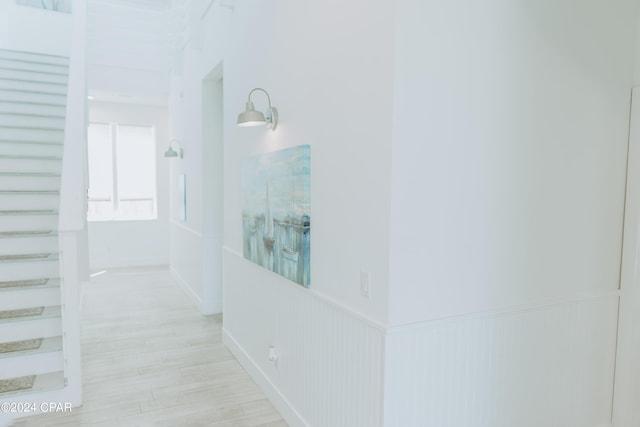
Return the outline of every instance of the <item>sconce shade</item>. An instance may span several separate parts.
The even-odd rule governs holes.
[[[257,126],[266,124],[265,115],[261,112],[255,110],[254,105],[250,100],[246,104],[246,110],[238,115],[237,125],[243,127]]]
[[[164,157],[178,157],[178,153],[171,147],[169,147],[164,154]]]
[[[173,139],[169,142],[169,146],[167,150],[165,151],[164,156],[166,158],[174,158],[178,157],[182,159],[184,155],[184,153],[183,149],[181,145],[177,139]],[[172,147],[176,146],[177,150]]]
[[[278,112],[276,108],[272,106],[269,94],[263,88],[254,88],[249,93],[248,100],[246,103],[245,111],[238,115],[237,126],[242,127],[248,127],[252,126],[265,125],[272,130],[276,129],[278,122]],[[264,114],[260,111],[256,111],[253,103],[251,100],[251,95],[256,91],[261,91],[266,95],[268,103],[268,107]]]

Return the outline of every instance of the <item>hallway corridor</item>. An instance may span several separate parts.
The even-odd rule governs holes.
[[[94,427],[137,426],[260,426],[283,427],[287,425],[244,370],[221,342],[222,315],[205,317],[201,315],[175,283],[166,267],[110,270],[96,277],[83,289],[82,326],[83,389],[84,405],[67,413],[47,414],[20,420],[15,425],[19,427],[89,426]]]

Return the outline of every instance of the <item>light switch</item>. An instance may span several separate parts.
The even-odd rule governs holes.
[[[366,298],[370,298],[371,296],[371,273],[362,271],[360,273],[360,291],[362,296]]]

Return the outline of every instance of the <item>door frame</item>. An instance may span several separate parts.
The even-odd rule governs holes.
[[[617,427],[640,426],[640,271],[640,105],[640,86],[632,88],[630,113],[627,164],[627,177],[624,217],[623,240],[620,279],[620,293],[618,317],[618,334],[612,412],[612,425]]]
[[[202,231],[202,256],[203,300],[210,303],[202,310],[203,314],[214,314],[221,313],[223,309],[222,298],[222,250],[224,239],[224,196],[223,192],[224,166],[224,122],[223,107],[224,103],[223,72],[223,63],[219,61],[203,78],[201,82],[202,161],[202,212],[203,216]]]

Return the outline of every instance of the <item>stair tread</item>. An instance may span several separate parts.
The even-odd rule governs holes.
[[[66,110],[66,105],[62,104],[42,102],[41,101],[37,101],[15,100],[10,100],[0,99],[0,104],[12,105],[14,104],[27,105],[31,105],[33,104],[41,106],[46,106],[57,107],[57,108],[64,107]]]
[[[45,319],[57,318],[61,316],[61,310],[60,306],[50,306],[48,307],[44,307],[43,311],[39,314],[5,318],[0,318],[0,324],[5,324],[10,323],[31,321]]]
[[[2,154],[4,155],[0,155],[0,159],[23,159],[32,160],[30,159],[37,160],[62,160],[62,158],[58,156],[42,156],[20,155],[10,155]]]
[[[66,109],[65,103],[57,103],[47,102],[39,100],[4,100],[0,100],[0,104],[13,104],[28,105],[32,105],[52,107],[61,108],[61,107]],[[0,89],[2,91],[7,89]]]
[[[24,140],[14,140],[0,139],[0,143],[21,144],[26,144],[47,145],[51,145],[62,146],[64,142],[56,141],[46,141]]]
[[[0,210],[0,216],[3,215],[57,215],[59,211],[52,209],[47,209],[43,210],[35,209],[28,210]]]
[[[18,126],[0,125],[0,128],[9,129],[23,129],[34,130],[55,131],[62,131],[64,130],[64,126],[60,127],[56,127],[36,126]]]
[[[47,92],[48,91],[30,89],[10,88],[2,87],[0,90],[17,93],[40,94],[48,95],[51,96],[55,96],[63,98],[66,98],[67,95],[65,93]]]
[[[25,237],[30,237],[57,236],[57,231],[50,229],[46,230],[27,230],[5,231],[0,231],[0,238]]]
[[[7,48],[0,48],[0,54],[2,53],[15,54],[33,57],[46,57],[64,60],[68,60],[69,58],[68,56],[51,54],[39,53],[27,52],[20,50],[13,49]]]
[[[18,258],[3,259],[0,255],[0,265],[5,264],[3,265],[10,264],[19,264],[36,262],[51,261],[55,261],[59,260],[59,253],[48,252],[42,253],[37,255],[47,255],[45,256],[35,258],[31,257],[26,257],[28,255],[36,255],[34,254],[25,254],[25,257]]]
[[[0,195],[58,195],[60,191],[56,190],[0,190]]]
[[[35,177],[61,177],[61,174],[52,172],[0,172],[0,176],[14,176]]]
[[[43,118],[60,119],[64,119],[66,115],[62,114],[44,114],[28,113],[8,111],[0,111],[0,116],[9,116],[30,117]]]
[[[44,71],[36,69],[31,68],[19,67],[19,64],[14,64],[11,66],[3,66],[2,69],[9,71],[27,71],[31,73],[36,73],[45,75],[68,76],[68,72],[56,72]],[[56,64],[45,64],[50,65],[56,66]],[[0,59],[6,59],[1,57],[0,57]]]
[[[62,351],[62,337],[58,336],[59,337],[40,338],[41,342],[37,348],[28,349],[22,350],[16,350],[4,352],[0,352],[0,360],[5,359],[24,356],[24,355],[39,354],[51,352]],[[33,340],[25,340],[17,342],[30,341],[35,341]]]
[[[49,260],[53,258],[52,257],[60,255],[58,252],[41,252],[39,253],[30,253],[20,254],[4,255],[0,255],[0,263],[26,260],[35,261],[40,261]]]
[[[33,83],[50,85],[67,87],[68,83],[63,83],[47,81],[37,80],[22,78],[18,78],[0,77],[0,82],[4,81],[9,82],[18,82]]]
[[[52,278],[50,279],[43,279],[23,280],[7,282],[0,282],[0,292],[12,292],[24,290],[38,289],[55,288],[60,287],[60,280],[56,278]],[[6,286],[3,285],[9,283],[17,283],[19,284]],[[41,284],[37,284],[41,282]]]
[[[10,392],[0,393],[0,399],[9,398],[16,395],[20,395],[21,398],[27,398],[38,393],[63,388],[65,384],[64,372],[60,371],[46,374],[37,375],[33,387],[27,390],[21,390]],[[37,400],[32,398],[33,401]]]

